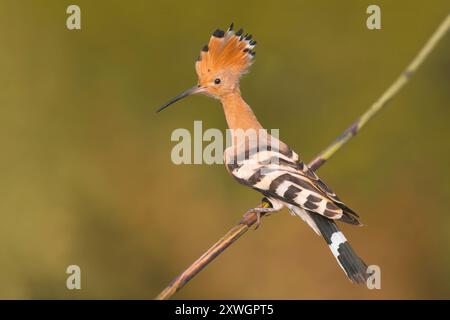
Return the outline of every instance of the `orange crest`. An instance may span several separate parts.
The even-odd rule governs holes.
[[[212,35],[208,44],[204,46],[198,59],[195,66],[199,78],[207,77],[208,73],[212,71],[216,72],[220,70],[225,70],[229,71],[238,77],[247,72],[253,60],[255,53],[252,49],[256,46],[256,41],[252,40],[252,35],[244,34],[242,28],[236,32],[233,31],[233,24],[231,24],[229,28],[225,33],[223,30],[217,29]]]

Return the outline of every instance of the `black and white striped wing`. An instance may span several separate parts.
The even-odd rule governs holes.
[[[360,224],[355,213],[350,209],[320,180],[318,176],[303,163],[299,159],[297,154],[291,150],[286,151],[270,150],[266,150],[260,151],[256,150],[252,152],[247,151],[245,157],[241,160],[236,156],[231,163],[227,163],[227,167],[231,174],[241,183],[251,187],[268,197],[276,199],[288,204],[299,207],[307,211],[317,213],[331,219],[341,220],[348,223],[355,224]]]

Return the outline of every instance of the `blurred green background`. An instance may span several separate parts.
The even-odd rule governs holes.
[[[152,298],[173,278],[236,223],[247,209],[256,205],[261,195],[236,183],[221,165],[173,165],[170,159],[172,131],[177,128],[193,128],[193,120],[203,120],[203,128],[226,128],[220,103],[204,97],[192,97],[157,115],[153,110],[180,91],[197,83],[193,62],[215,28],[226,28],[231,21],[253,34],[258,42],[256,62],[242,82],[242,94],[267,128],[280,128],[280,136],[307,161],[325,147],[383,92],[410,61],[449,12],[449,1],[415,1],[197,1],[193,2],[153,1],[75,1],[81,7],[82,31],[66,30],[66,8],[72,1],[0,1],[0,170],[0,298]],[[248,233],[174,297],[179,298],[359,298],[450,298],[450,125],[450,38],[448,34],[398,96],[353,140],[320,170],[320,176],[361,216],[366,227],[341,226],[356,250],[367,262],[382,267],[382,290],[370,290],[350,284],[325,245],[302,221],[284,211],[267,218],[256,232]],[[365,27],[367,5],[379,4],[382,11],[382,30],[372,32]],[[82,291],[66,289],[66,268],[73,263],[82,269]]]

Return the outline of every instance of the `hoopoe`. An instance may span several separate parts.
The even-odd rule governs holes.
[[[262,193],[268,206],[254,208],[247,211],[258,213],[258,225],[260,214],[272,213],[287,207],[292,214],[300,217],[319,235],[324,238],[337,261],[351,281],[355,283],[365,283],[368,277],[367,266],[356,254],[334,221],[340,221],[354,225],[361,225],[357,214],[343,203],[299,157],[296,153],[284,143],[271,135],[261,126],[249,105],[241,97],[239,82],[241,76],[247,72],[254,59],[256,41],[252,40],[252,35],[247,34],[243,35],[243,29],[233,32],[233,24],[225,31],[218,29],[212,34],[208,44],[203,47],[195,65],[198,81],[196,86],[183,92],[159,108],[158,112],[179,100],[193,94],[205,94],[221,101],[228,126],[232,134],[232,143],[224,152],[225,167],[237,181]]]

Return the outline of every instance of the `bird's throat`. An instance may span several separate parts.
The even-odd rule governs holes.
[[[221,96],[221,100],[223,107],[226,119],[229,129],[236,130],[240,129],[245,130],[252,129],[256,130],[263,129],[249,105],[243,100],[239,92],[237,91],[222,97]]]

